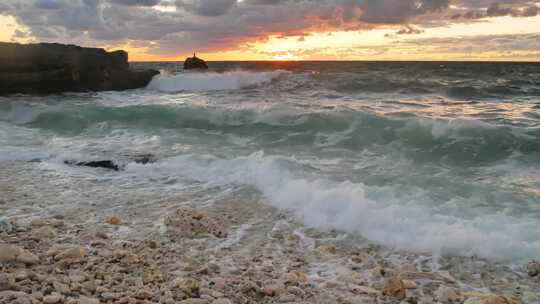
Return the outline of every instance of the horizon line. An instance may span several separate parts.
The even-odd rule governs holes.
[[[536,64],[540,63],[540,58],[534,60],[480,60],[476,59],[466,60],[461,59],[461,60],[404,60],[379,59],[371,60],[356,59],[352,60],[342,60],[338,59],[332,60],[276,60],[269,59],[251,60],[204,60],[207,62],[285,62],[289,63],[300,62],[357,62],[374,63],[378,62],[411,63],[536,63]],[[130,63],[171,63],[175,62],[182,63],[185,61],[183,60],[129,60]]]

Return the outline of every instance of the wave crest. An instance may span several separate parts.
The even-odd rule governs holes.
[[[274,79],[287,72],[279,70],[277,70],[279,71],[263,72],[233,71],[222,73],[208,72],[210,73],[193,73],[189,72],[171,75],[161,75],[154,78],[148,86],[148,89],[154,90],[167,93],[171,93],[185,91],[199,92],[210,91],[235,90],[259,85],[270,82]]]
[[[265,202],[280,209],[291,211],[307,226],[324,230],[336,229],[360,234],[372,242],[393,248],[447,255],[477,256],[498,260],[512,259],[522,261],[539,258],[540,242],[539,234],[540,224],[532,217],[517,218],[501,212],[491,212],[487,208],[481,213],[470,212],[459,216],[454,212],[448,213],[448,208],[454,211],[469,205],[478,206],[477,197],[455,197],[441,205],[432,202],[434,194],[418,188],[404,189],[396,185],[378,187],[349,181],[340,182],[295,174],[302,165],[293,158],[268,155],[261,151],[244,157],[226,159],[213,156],[188,154],[167,159],[145,166],[134,163],[128,165],[127,172],[136,176],[159,177],[169,175],[205,183],[207,187],[220,187],[240,184],[254,187],[265,197]]]

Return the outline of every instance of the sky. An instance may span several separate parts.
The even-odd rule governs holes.
[[[28,43],[39,42],[58,42],[105,48],[109,50],[123,49],[129,52],[131,61],[155,61],[182,60],[193,52],[208,60],[449,60],[540,61],[540,0],[0,0],[0,41]]]

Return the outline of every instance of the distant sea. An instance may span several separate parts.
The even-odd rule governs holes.
[[[210,71],[205,73],[184,72],[181,63],[132,63],[137,67],[152,67],[162,72],[147,88],[122,92],[0,97],[0,163],[34,161],[32,170],[23,174],[54,173],[52,177],[65,184],[83,178],[106,193],[129,196],[134,188],[156,194],[156,200],[178,193],[194,198],[200,204],[212,203],[232,193],[239,202],[259,201],[283,210],[289,219],[320,230],[336,230],[358,235],[374,243],[392,248],[446,255],[477,256],[490,259],[520,261],[540,258],[540,63],[373,62],[210,62]],[[117,162],[124,170],[108,174],[103,170],[65,165],[65,161],[105,160]],[[155,162],[140,165],[132,160],[141,155],[152,155]],[[105,194],[102,200],[115,200]]]

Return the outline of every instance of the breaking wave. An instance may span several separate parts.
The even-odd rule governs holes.
[[[221,73],[210,72],[206,73],[194,72],[188,72],[170,75],[161,75],[154,78],[148,86],[148,89],[169,93],[186,91],[197,92],[211,91],[234,90],[255,86],[269,82],[287,72],[281,71],[260,72],[238,71],[232,71]]]
[[[185,178],[205,183],[210,187],[220,187],[237,184],[251,186],[260,191],[268,203],[276,207],[293,212],[307,226],[325,230],[337,229],[348,232],[355,232],[376,243],[394,248],[447,255],[477,255],[485,258],[526,260],[540,258],[540,225],[535,218],[518,218],[499,212],[486,211],[479,213],[472,211],[467,215],[458,216],[453,212],[448,212],[448,208],[455,211],[474,203],[474,199],[456,197],[441,205],[421,202],[430,201],[433,194],[420,189],[405,192],[397,185],[378,187],[347,181],[340,182],[314,177],[299,176],[294,173],[300,165],[293,159],[287,157],[266,155],[261,151],[248,156],[229,159],[218,158],[210,155],[187,155],[166,159],[158,163],[145,166],[133,163],[128,166],[128,173],[150,177],[154,176],[179,175]]]
[[[331,147],[350,150],[377,149],[384,146],[391,151],[401,152],[408,157],[420,161],[443,161],[464,165],[486,164],[508,158],[514,153],[533,156],[540,151],[540,129],[512,126],[489,124],[480,120],[460,119],[451,120],[416,117],[395,117],[366,112],[343,110],[304,111],[284,106],[276,106],[263,109],[243,109],[216,107],[149,105],[141,105],[121,107],[108,107],[96,105],[76,105],[45,109],[20,106],[4,119],[18,125],[56,132],[67,135],[82,135],[88,130],[98,127],[103,136],[115,128],[134,128],[140,130],[175,130],[181,134],[186,130],[197,130],[204,134],[217,132],[245,138],[250,142],[269,147],[303,144],[310,147],[325,148]]]

